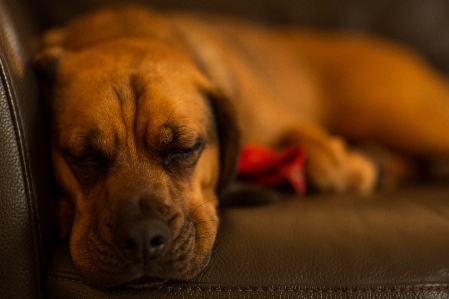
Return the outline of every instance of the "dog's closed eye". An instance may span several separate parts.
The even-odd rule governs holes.
[[[86,154],[88,155],[77,156],[79,157],[74,157],[75,160],[80,163],[83,163],[96,162],[96,158],[92,155]]]
[[[199,138],[193,146],[185,148],[174,148],[167,152],[165,155],[163,162],[164,167],[167,171],[172,172],[178,171],[183,169],[188,170],[194,167],[200,156],[202,152],[205,147],[205,143],[203,139]]]
[[[65,154],[66,160],[68,160],[73,164],[77,164],[78,166],[89,167],[87,166],[101,165],[99,164],[105,165],[109,163],[109,160],[105,155],[97,153],[92,153],[88,152],[90,153],[75,154],[67,153]]]
[[[88,187],[93,185],[107,175],[110,169],[110,160],[105,156],[101,154],[89,152],[76,154],[68,152],[64,152],[64,157],[75,176],[82,185]]]
[[[90,132],[74,134],[75,137],[69,142],[62,146],[62,152],[65,160],[75,176],[82,186],[88,189],[106,177],[112,166],[115,156],[114,147],[105,142],[105,138],[102,138],[98,130],[91,130]]]

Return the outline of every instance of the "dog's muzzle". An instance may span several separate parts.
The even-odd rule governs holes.
[[[112,239],[113,243],[129,261],[136,263],[142,263],[147,264],[160,256],[166,247],[171,237],[171,232],[170,228],[165,220],[152,211],[143,211],[139,206],[134,204],[127,208],[118,218],[112,231]]]
[[[148,206],[148,200],[130,200],[109,213],[109,217],[99,217],[86,236],[86,247],[92,268],[79,269],[89,283],[100,288],[137,281],[155,282],[170,279],[184,279],[190,277],[206,264],[208,257],[198,258],[197,254],[196,225],[189,215],[162,207]]]

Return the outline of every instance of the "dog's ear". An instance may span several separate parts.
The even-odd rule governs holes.
[[[67,32],[65,28],[54,28],[44,33],[36,42],[36,48],[41,50],[33,59],[33,66],[41,87],[41,91],[45,97],[48,96],[49,88],[53,83],[60,64],[66,53],[64,46],[67,36]]]
[[[61,62],[65,54],[65,50],[59,46],[52,46],[54,47],[47,48],[40,53],[36,56],[33,62],[34,68],[39,77],[47,83],[51,83],[53,80]]]
[[[75,217],[75,208],[73,202],[70,201],[63,197],[58,201],[59,206],[58,209],[59,235],[59,236],[61,240],[67,239],[70,235],[73,224]]]
[[[226,189],[235,178],[240,150],[241,137],[234,107],[229,99],[221,92],[214,91],[208,93],[209,102],[213,111],[215,121],[217,130],[220,148],[220,174],[217,189],[217,193],[220,198],[224,194]]]
[[[279,193],[269,188],[236,181],[238,160],[240,155],[241,145],[241,135],[236,116],[236,111],[230,100],[222,92],[213,92],[209,94],[209,102],[212,108],[218,133],[220,148],[220,175],[217,189],[217,193],[219,197],[219,205],[222,207],[245,207],[256,206],[274,203],[280,199]]]
[[[49,104],[51,103],[51,92],[52,86],[55,80],[56,74],[61,62],[65,55],[65,50],[61,47],[56,46],[47,48],[35,57],[33,63],[34,70],[37,77],[40,88],[41,97],[45,100],[41,102],[46,106],[46,111],[49,112],[50,108]]]

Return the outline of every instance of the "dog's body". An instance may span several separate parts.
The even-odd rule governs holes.
[[[47,48],[37,59],[38,68],[50,75],[53,118],[52,154],[56,177],[63,190],[62,226],[71,231],[71,254],[77,267],[88,283],[100,288],[128,282],[146,276],[158,279],[187,279],[198,273],[207,263],[215,237],[218,221],[215,209],[218,203],[217,194],[223,191],[232,179],[241,142],[273,146],[299,144],[307,150],[306,173],[310,182],[320,190],[368,192],[374,190],[380,178],[377,164],[366,155],[348,146],[343,138],[356,142],[370,140],[383,144],[394,151],[419,158],[437,155],[449,156],[449,94],[445,80],[411,52],[398,46],[362,36],[316,33],[290,28],[269,29],[240,21],[223,18],[209,19],[190,15],[176,14],[161,16],[152,12],[132,7],[100,12],[81,18],[62,31],[54,32],[46,37]],[[73,226],[66,220],[74,216]]]

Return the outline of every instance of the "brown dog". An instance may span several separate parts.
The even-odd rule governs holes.
[[[217,198],[233,178],[240,141],[275,146],[295,143],[305,147],[308,155],[306,170],[309,182],[321,190],[368,193],[374,190],[380,179],[378,164],[361,152],[348,146],[345,139],[353,142],[373,140],[407,156],[422,157],[449,154],[449,97],[445,80],[433,71],[415,54],[398,46],[367,37],[318,33],[289,28],[270,29],[232,19],[176,14],[162,16],[141,8],[128,7],[99,11],[76,20],[64,29],[50,32],[45,38],[46,48],[36,59],[36,66],[51,84],[53,123],[52,154],[56,178],[62,189],[61,226],[70,236],[70,249],[75,265],[88,284],[100,287],[107,287],[149,277],[158,280],[191,278],[207,265],[217,229]]]

